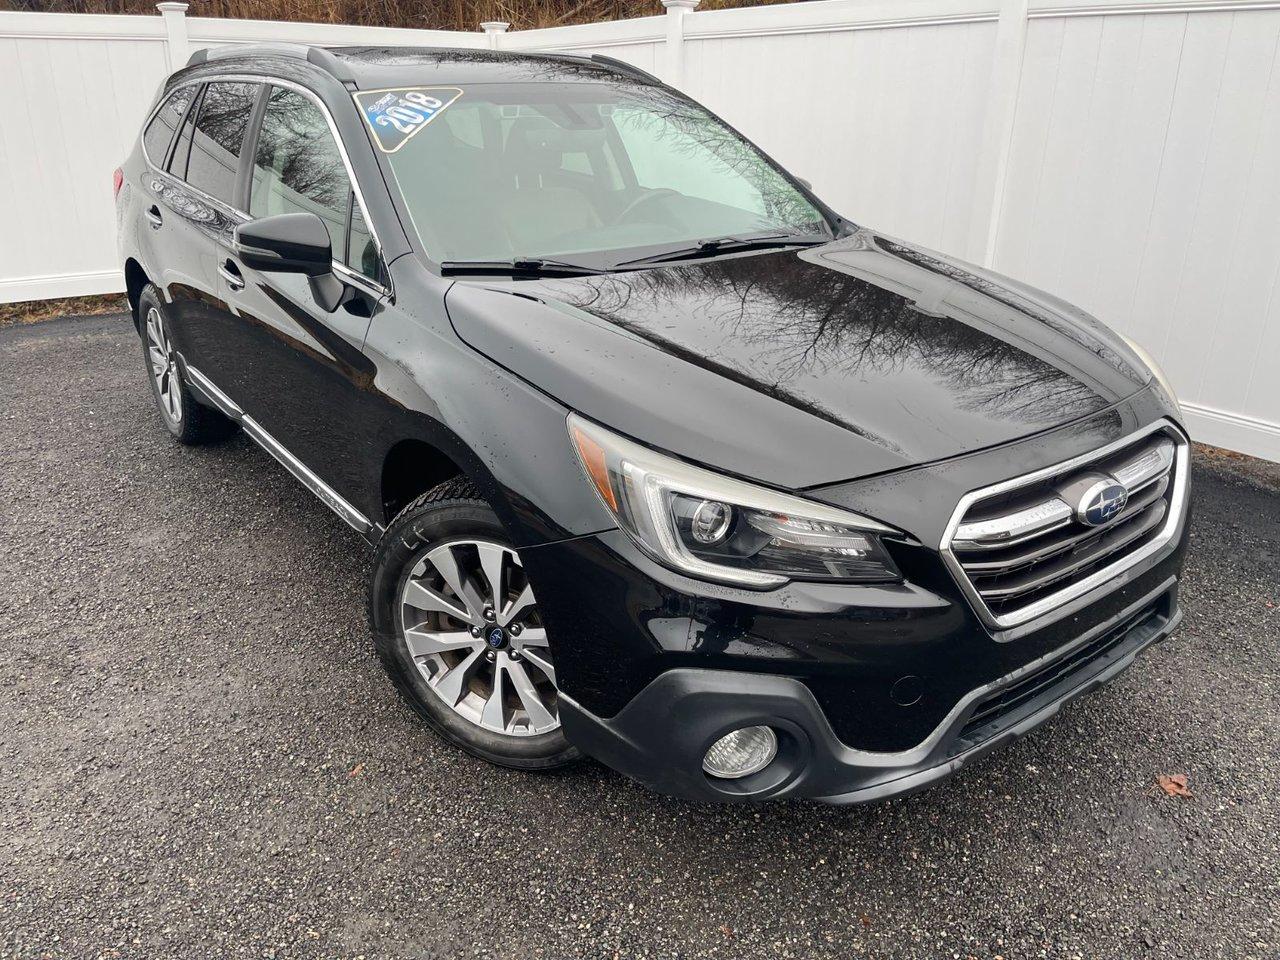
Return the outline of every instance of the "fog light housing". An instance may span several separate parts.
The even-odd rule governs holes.
[[[758,725],[741,728],[727,734],[715,742],[705,754],[702,766],[707,775],[722,779],[739,779],[761,771],[773,761],[779,751],[776,733],[768,726]]]

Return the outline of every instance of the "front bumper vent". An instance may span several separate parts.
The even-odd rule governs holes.
[[[1007,627],[1034,619],[1095,588],[1165,546],[1173,536],[1185,502],[1187,443],[1173,428],[1161,425],[1082,458],[966,496],[954,518],[942,551],[984,619],[996,627]],[[1085,510],[1089,503],[1105,504],[1108,515],[1101,519]]]
[[[960,740],[967,743],[982,742],[1008,718],[1019,716],[1043,694],[1054,689],[1059,684],[1088,671],[1090,666],[1133,637],[1134,633],[1144,627],[1157,632],[1167,621],[1154,606],[1124,619],[1122,623],[1082,646],[981,700],[975,707],[960,734]]]

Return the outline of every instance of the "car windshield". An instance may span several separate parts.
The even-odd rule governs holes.
[[[678,251],[708,240],[831,236],[825,217],[750,144],[700,107],[661,88],[635,83],[544,83],[478,84],[464,88],[421,87],[357,94],[357,100],[389,162],[412,223],[428,255],[436,261],[504,261],[523,258],[556,258],[604,268],[667,249]]]

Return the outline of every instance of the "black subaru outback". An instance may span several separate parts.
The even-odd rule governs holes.
[[[116,184],[121,255],[149,379],[165,426],[182,444],[212,442],[238,425],[376,548],[368,608],[377,651],[402,695],[446,741],[507,767],[550,770],[587,753],[661,791],[708,800],[808,797],[847,803],[915,790],[1046,720],[1067,700],[1108,680],[1175,627],[1188,502],[1188,443],[1173,394],[1149,357],[1081,312],[1035,289],[848,221],[716,116],[646,73],[610,59],[448,50],[242,46],[201,52],[167,81]]]

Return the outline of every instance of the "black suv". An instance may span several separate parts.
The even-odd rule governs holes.
[[[1172,391],[1142,351],[1067,304],[1016,282],[849,222],[717,117],[648,74],[611,59],[450,50],[245,46],[201,52],[168,80],[116,182],[121,257],[149,376],[164,424],[180,443],[211,442],[239,425],[377,549],[368,605],[377,650],[403,696],[444,739],[491,762],[527,769],[554,769],[585,753],[662,791],[708,800],[807,797],[849,803],[918,789],[1049,718],[1068,699],[1109,679],[1176,626],[1188,502],[1188,443]]]

